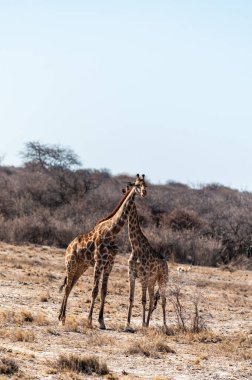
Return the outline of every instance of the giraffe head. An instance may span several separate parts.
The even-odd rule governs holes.
[[[138,194],[142,197],[145,197],[147,192],[146,190],[147,186],[145,183],[145,176],[143,173],[142,178],[137,173],[135,182],[128,182],[126,189],[122,189],[123,193],[125,193],[134,186],[136,194]]]

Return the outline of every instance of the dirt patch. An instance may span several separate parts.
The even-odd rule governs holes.
[[[170,285],[176,281],[183,285],[183,302],[189,318],[191,311],[191,300],[195,292],[200,290],[205,300],[200,306],[200,312],[204,317],[206,329],[198,334],[189,332],[182,333],[177,330],[176,314],[171,303],[167,303],[168,332],[162,329],[162,313],[160,303],[154,313],[149,329],[141,329],[141,291],[137,283],[135,302],[132,319],[133,332],[125,332],[124,328],[126,323],[128,299],[127,261],[128,255],[118,255],[109,282],[109,290],[105,310],[106,331],[98,330],[98,320],[99,298],[95,308],[94,325],[91,330],[86,323],[90,301],[93,278],[93,271],[91,267],[81,278],[71,293],[67,309],[66,326],[59,326],[57,319],[63,295],[58,293],[64,274],[64,251],[50,247],[16,246],[0,243],[0,355],[11,368],[15,368],[14,378],[25,379],[121,379],[125,380],[142,379],[162,380],[243,379],[252,379],[252,330],[251,326],[252,314],[251,308],[252,302],[251,288],[252,282],[252,272],[237,270],[232,272],[213,268],[194,267],[193,271],[178,278],[175,265],[169,262],[170,278]],[[90,374],[83,374],[56,364],[62,357],[93,358],[94,363],[104,363],[109,373],[98,374],[90,370]]]

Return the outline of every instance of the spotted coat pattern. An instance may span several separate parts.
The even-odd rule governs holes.
[[[112,213],[106,218],[98,222],[92,231],[85,235],[79,235],[67,247],[65,259],[66,271],[66,276],[63,284],[60,288],[61,291],[65,287],[65,292],[60,310],[59,319],[64,324],[66,316],[66,307],[69,294],[79,278],[90,266],[94,266],[94,279],[92,293],[92,298],[88,317],[90,325],[92,324],[92,317],[95,300],[98,294],[100,277],[102,276],[101,296],[101,302],[99,314],[99,324],[101,329],[105,329],[104,316],[104,307],[108,283],[108,279],[114,263],[115,257],[118,251],[115,241],[116,236],[124,226],[133,203],[136,193],[144,197],[146,193],[144,180],[138,176],[132,188],[128,190]]]
[[[140,281],[142,289],[142,305],[143,309],[142,322],[142,326],[148,326],[153,309],[154,301],[154,289],[156,282],[159,287],[159,292],[162,300],[163,318],[163,323],[166,327],[166,290],[168,279],[168,266],[166,260],[156,253],[151,246],[148,240],[141,230],[139,223],[138,215],[135,203],[133,203],[128,218],[128,225],[129,237],[132,249],[129,261],[129,280],[130,284],[127,326],[130,327],[131,316],[134,299],[135,282],[137,278]],[[149,294],[149,308],[146,322],[146,295],[147,289]]]

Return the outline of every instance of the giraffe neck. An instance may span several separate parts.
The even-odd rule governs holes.
[[[133,187],[129,192],[120,206],[117,210],[112,216],[105,220],[100,222],[97,227],[107,230],[108,235],[115,235],[120,232],[120,231],[123,227],[127,219],[135,197],[135,190]]]
[[[128,224],[129,238],[131,245],[132,248],[135,249],[141,247],[144,242],[148,244],[148,240],[147,239],[144,235],[140,227],[137,209],[134,201],[133,204],[129,213],[128,220]]]

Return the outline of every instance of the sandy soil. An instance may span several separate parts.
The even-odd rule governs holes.
[[[167,303],[168,332],[162,330],[161,304],[155,311],[149,329],[141,328],[141,320],[140,287],[137,283],[132,323],[134,333],[124,331],[127,315],[128,295],[127,262],[128,255],[118,255],[110,279],[105,314],[107,330],[99,331],[97,322],[99,305],[99,298],[96,304],[93,329],[88,328],[86,323],[92,288],[92,267],[84,274],[70,295],[67,311],[67,321],[65,326],[59,326],[57,318],[63,295],[57,292],[64,276],[64,251],[51,247],[14,246],[0,242],[0,379],[8,378],[4,373],[2,359],[8,360],[12,359],[18,366],[18,371],[9,376],[14,379],[122,379],[126,380],[139,379],[169,380],[236,379],[252,379],[252,271],[232,271],[219,268],[194,267],[192,272],[178,277],[175,263],[169,263],[170,277],[169,288],[179,287],[181,291],[181,301],[184,306],[186,324],[189,329],[194,313],[195,295],[200,295],[197,305],[206,329],[199,333],[185,332],[179,331],[176,316],[172,302]],[[110,373],[103,376],[94,374],[90,375],[77,373],[72,370],[61,369],[58,361],[60,354],[67,358],[70,353],[80,357],[92,356],[107,364]],[[173,294],[168,290],[169,297]]]

